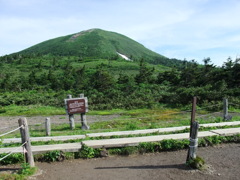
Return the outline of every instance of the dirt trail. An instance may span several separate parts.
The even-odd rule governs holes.
[[[45,122],[46,117],[48,117],[51,119],[51,123],[60,123],[58,124],[65,123],[69,123],[69,120],[67,115],[55,115],[51,116],[38,116],[26,117],[28,121],[28,124],[31,125],[43,123]],[[7,117],[0,116],[0,120],[1,124],[0,130],[1,132],[1,129],[12,129],[12,127],[18,126],[18,119],[25,116],[5,116]],[[114,119],[119,117],[121,116],[117,114],[115,115],[104,115],[106,116],[98,115],[87,115],[87,123],[90,124],[97,121],[106,121]],[[80,115],[75,115],[75,121],[80,124]]]
[[[135,180],[145,180],[149,179],[153,180],[158,179],[167,180],[171,179],[186,180],[184,179],[193,180],[204,180],[208,179],[215,180],[224,180],[228,179],[235,180],[239,179],[240,175],[239,166],[240,168],[240,144],[224,144],[214,147],[199,148],[197,154],[205,159],[206,163],[208,164],[208,168],[204,171],[192,170],[185,166],[185,162],[187,154],[186,150],[139,155],[124,157],[119,156],[102,158],[85,160],[80,159],[76,160],[70,160],[62,162],[48,163],[36,163],[42,173],[42,174],[30,179],[43,180],[76,180],[80,179],[87,180],[123,180],[128,179]]]

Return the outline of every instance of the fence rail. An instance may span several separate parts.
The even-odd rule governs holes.
[[[18,121],[19,125],[19,127],[10,131],[7,132],[0,135],[0,137],[2,137],[9,134],[14,132],[18,130],[20,130],[22,141],[22,142],[21,146],[18,147],[0,159],[1,162],[3,160],[12,154],[21,147],[23,147],[23,152],[25,159],[26,162],[29,163],[30,166],[33,167],[35,166],[33,156],[31,149],[31,144],[29,134],[27,119],[25,118],[21,119],[21,117]]]
[[[174,120],[179,123],[181,122],[183,124],[182,120],[187,125],[189,125],[189,121],[186,121],[191,119],[189,115],[190,113],[195,112],[200,109],[201,110],[211,107],[215,106],[219,106],[219,104],[215,105],[212,105],[202,108],[197,107],[195,110],[188,111],[168,112],[162,113],[157,112],[156,114],[149,115],[138,117],[122,117],[124,118],[118,117],[114,117],[113,119],[107,120],[97,120],[87,121],[90,122],[101,122],[108,121],[112,122],[117,121],[124,121],[131,122],[131,120],[138,120],[139,124],[140,124],[139,127],[142,128],[144,124],[144,122],[150,123],[154,123],[154,125],[158,125],[158,127],[164,124],[160,121],[157,121],[162,118],[168,117],[167,121],[170,118],[175,118]],[[46,124],[45,122],[28,125],[26,118],[22,118],[24,119],[19,119],[19,127],[4,133],[0,135],[0,137],[2,137],[18,130],[20,130],[22,139],[22,144],[18,147],[0,159],[1,162],[3,160],[12,154],[17,150],[22,147],[24,156],[27,162],[30,162],[30,166],[34,166],[34,163],[32,155],[31,146],[28,128],[30,127],[32,128],[37,127],[42,128],[46,130]],[[210,118],[218,116],[223,118],[222,111],[216,111],[218,112],[213,112],[206,114],[196,114],[195,119],[197,119],[202,120],[199,118],[202,118],[207,119],[209,116],[209,120]],[[103,127],[102,129],[95,129],[92,131],[98,130],[102,130],[102,132],[108,130],[118,130],[118,128],[112,127],[110,125],[108,129],[107,129]],[[51,124],[54,125],[69,124],[68,120],[67,122],[56,123],[52,122]],[[229,103],[231,105],[237,105],[239,104]],[[143,123],[140,121],[143,120]],[[80,121],[75,121],[78,122],[82,122]],[[147,119],[148,121],[145,120]],[[14,127],[16,126],[11,126]]]
[[[24,142],[23,144],[12,151],[10,152],[6,155],[0,159],[1,162],[3,160],[12,154],[16,152],[14,151],[17,151],[19,148],[24,146],[27,142]],[[24,151],[24,150],[23,149],[23,151]]]
[[[0,159],[1,162],[3,160],[12,154],[21,147],[22,147],[27,143],[26,140],[23,144],[12,151],[10,152],[6,155]],[[2,137],[16,131],[24,127],[23,126],[22,124],[21,126],[20,126],[17,128],[7,132],[0,135],[0,137]]]

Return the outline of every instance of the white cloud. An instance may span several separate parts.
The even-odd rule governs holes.
[[[200,61],[205,57],[211,56],[221,60],[214,63],[221,64],[229,55],[234,57],[240,47],[240,39],[239,35],[240,27],[239,19],[240,15],[240,1],[236,0],[170,0],[140,0],[142,1],[134,0],[73,0],[69,1],[65,0],[0,0],[0,40],[0,55],[16,52],[43,41],[60,36],[66,35],[92,28],[100,28],[121,33],[141,43],[147,47],[169,57],[196,59]]]

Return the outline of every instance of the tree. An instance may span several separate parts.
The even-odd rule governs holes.
[[[109,90],[111,88],[115,88],[113,87],[115,82],[114,83],[114,79],[113,77],[103,65],[100,65],[97,69],[95,73],[93,75],[91,79],[91,81],[93,85],[93,87],[99,91],[101,91],[101,92]]]
[[[234,65],[233,61],[230,56],[229,58],[228,56],[227,62],[224,62],[223,66],[221,67],[224,69],[231,69]]]
[[[37,73],[33,70],[32,70],[28,77],[29,83],[31,85],[35,85],[37,81],[36,74]]]
[[[180,74],[181,72],[174,68],[172,68],[171,71],[165,71],[158,74],[157,81],[158,84],[162,84],[164,82],[169,82],[173,85],[178,85],[179,83],[180,78]]]
[[[86,74],[85,68],[85,64],[83,67],[77,70],[76,69],[75,76],[75,81],[74,88],[79,89],[79,90],[84,89],[87,84],[88,78]]]
[[[140,62],[139,68],[140,66],[139,73],[135,76],[135,80],[138,84],[143,83],[149,83],[153,82],[153,74],[155,70],[154,67],[152,68],[147,67],[146,64],[145,64],[143,59],[141,59]]]
[[[125,92],[126,94],[130,94],[129,93],[134,91],[135,85],[134,79],[125,74],[120,73],[117,83],[118,83],[118,86],[120,90]]]

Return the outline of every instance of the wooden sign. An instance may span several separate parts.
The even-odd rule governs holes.
[[[85,113],[86,111],[86,103],[85,98],[75,98],[73,99],[65,99],[67,109],[67,113],[70,114]]]

